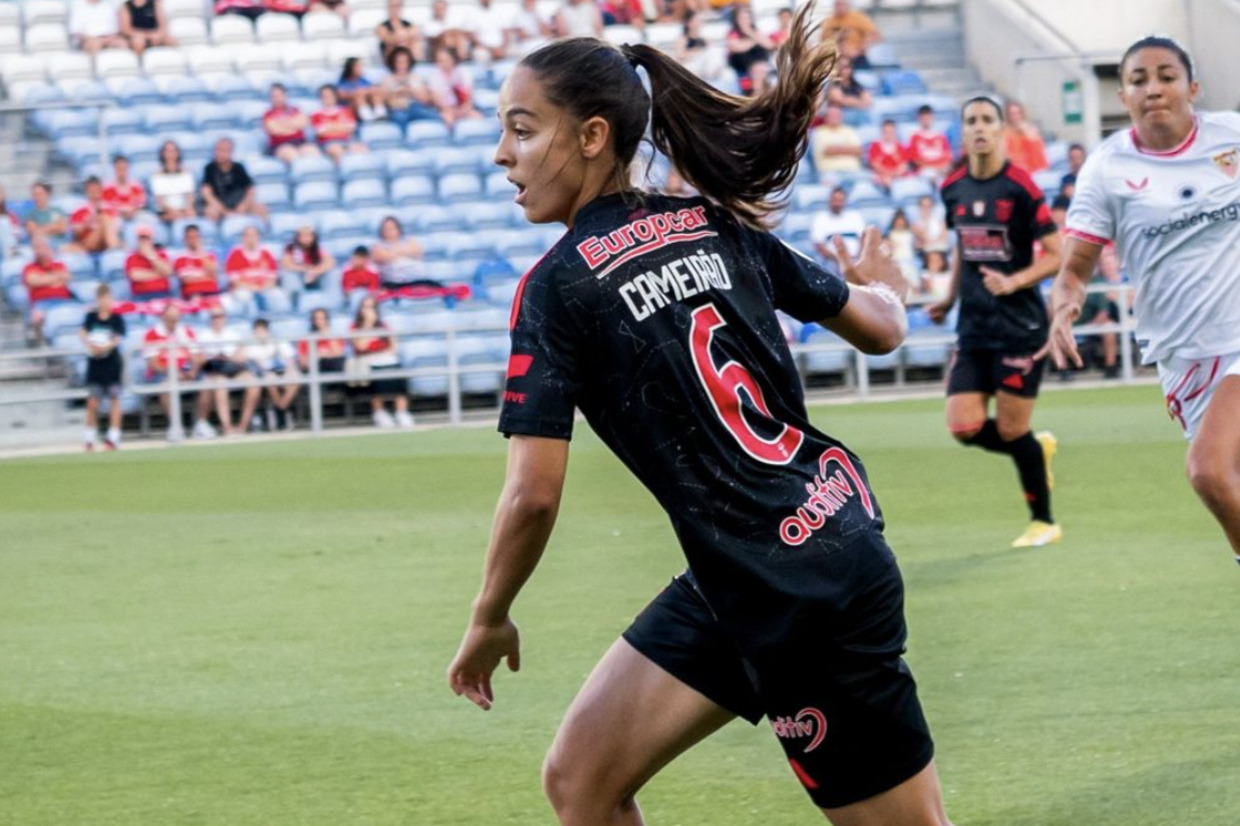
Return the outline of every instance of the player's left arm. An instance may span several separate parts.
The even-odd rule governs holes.
[[[870,227],[865,230],[859,258],[854,262],[841,238],[836,237],[836,256],[843,274],[850,285],[848,300],[838,315],[821,323],[866,354],[886,354],[898,348],[907,334],[907,316],[904,305],[909,289],[908,283],[899,267],[888,253],[879,248],[880,237],[876,228]]]
[[[509,617],[512,603],[537,566],[557,518],[567,466],[569,440],[513,435],[510,440],[506,478],[496,511],[484,569],[483,583],[474,603],[470,622],[460,647],[448,671],[449,685],[456,694],[465,696],[484,710],[490,708],[494,700],[490,676],[505,657],[511,670],[519,670],[519,638],[516,626]]]

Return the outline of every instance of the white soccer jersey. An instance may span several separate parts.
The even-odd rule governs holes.
[[[1199,113],[1193,130],[1180,147],[1161,153],[1140,148],[1131,129],[1111,136],[1088,158],[1079,175],[1066,222],[1068,235],[1101,244],[1114,240],[1125,270],[1135,286],[1136,335],[1146,364],[1170,357],[1197,359],[1240,351],[1240,113]]]

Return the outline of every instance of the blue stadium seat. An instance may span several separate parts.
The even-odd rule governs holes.
[[[294,189],[293,203],[296,209],[302,211],[328,209],[336,209],[340,204],[335,184],[327,181],[314,180],[304,183],[297,184]]]
[[[400,127],[393,123],[385,121],[372,121],[361,124],[359,139],[373,151],[381,151],[402,148],[405,139]]]
[[[446,125],[439,121],[424,120],[426,121],[415,121],[408,124],[405,131],[405,147],[413,149],[421,149],[445,147],[450,146],[452,142],[452,136]]]
[[[147,78],[140,77],[120,79],[114,83],[105,84],[111,89],[120,105],[124,107],[129,107],[165,103],[165,98],[163,93],[155,82]]]
[[[127,135],[118,138],[114,137],[109,141],[109,152],[123,152],[135,167],[140,164],[158,161],[158,151],[163,142],[161,137],[150,134],[137,134],[135,135]]]
[[[799,211],[823,209],[828,200],[831,187],[818,184],[799,184],[792,193],[792,203],[794,208]]]
[[[487,233],[469,232],[459,231],[455,232],[441,233],[440,239],[447,244],[448,254],[453,260],[474,259],[480,259],[497,254],[494,236]]]
[[[437,198],[435,184],[430,178],[421,176],[413,176],[399,178],[391,182],[390,202],[397,207],[404,207],[420,205],[434,204]]]
[[[438,194],[441,201],[448,203],[463,201],[474,201],[483,199],[483,189],[481,181],[476,174],[453,173],[445,175],[438,180]]]
[[[129,254],[129,250],[110,250],[100,254],[98,262],[98,275],[102,280],[111,281],[124,277],[124,265]]]
[[[214,94],[216,98],[222,102],[256,101],[264,102],[268,99],[265,90],[256,89],[243,75],[219,74],[204,78],[204,82]]]
[[[461,229],[460,217],[453,210],[439,206],[430,206],[416,211],[413,222],[414,228],[421,234],[452,232]],[[429,238],[426,243],[430,243]]]
[[[58,86],[45,83],[40,83],[28,87],[21,96],[21,102],[30,105],[53,103],[61,103],[71,98]],[[110,97],[110,93],[106,94]]]
[[[838,373],[851,371],[855,357],[850,347],[835,334],[816,324],[806,324],[802,331],[802,343],[813,346],[835,346],[823,351],[811,351],[804,354],[805,371],[810,374]]]
[[[927,179],[914,176],[895,179],[892,183],[890,193],[891,199],[899,203],[904,203],[910,200],[914,201],[923,195],[934,193],[934,184]]]
[[[500,133],[500,125],[496,120],[488,119],[471,119],[458,122],[455,126],[453,133],[453,142],[459,146],[483,146],[494,147],[498,141]]]
[[[137,134],[143,134],[146,130],[144,123],[143,112],[128,108],[111,108],[103,111],[102,120],[105,134],[109,136]]]
[[[429,371],[431,375],[417,375],[409,379],[409,391],[412,396],[423,398],[441,397],[447,394],[449,385],[447,373],[448,359],[447,344],[443,339],[433,338],[421,338],[406,342],[400,347],[403,366],[413,369]]]
[[[882,86],[883,94],[891,96],[914,94],[924,94],[928,91],[925,82],[916,71],[899,69],[886,72],[882,77]]]
[[[435,168],[434,151],[395,150],[385,153],[385,164],[388,177],[394,179],[411,175],[433,175]]]
[[[345,209],[356,209],[383,206],[389,201],[382,181],[370,179],[347,181],[343,186],[341,192],[341,202]]]
[[[190,109],[191,121],[194,129],[201,131],[216,130],[228,130],[237,129],[241,124],[235,105],[221,105],[220,103],[204,102],[193,105]]]
[[[295,159],[289,166],[289,179],[294,185],[298,186],[310,183],[330,183],[334,186],[337,180],[337,168],[331,159],[323,156],[302,156]]]
[[[267,237],[282,244],[291,242],[294,235],[300,227],[308,225],[317,227],[318,221],[317,216],[323,214],[294,212],[272,215],[268,221],[269,230]]]
[[[87,308],[81,304],[70,304],[66,303],[49,307],[45,314],[44,331],[50,337],[72,332],[74,333],[81,328]]]
[[[1053,199],[1059,192],[1063,176],[1060,172],[1050,169],[1038,171],[1031,176],[1035,184],[1041,189],[1048,200]]]
[[[249,174],[256,184],[271,183],[285,183],[289,178],[289,172],[284,163],[274,158],[263,156],[257,156],[246,160],[246,167]]]
[[[918,108],[923,104],[923,96],[915,94],[884,98],[876,98],[871,109],[871,114],[874,122],[879,123],[886,119],[891,119],[899,123],[910,123],[916,120]]]
[[[63,137],[90,137],[98,135],[99,114],[97,110],[89,109],[69,109],[34,113],[43,116],[42,128],[53,141]]]
[[[871,181],[867,180],[859,180],[854,184],[849,193],[848,200],[848,205],[857,209],[874,206],[887,206],[892,202],[888,195]]]
[[[493,199],[489,201],[468,203],[464,212],[465,225],[474,230],[486,230],[507,229],[513,225],[514,205],[506,201],[497,201]]]
[[[894,206],[887,206],[876,205],[859,207],[858,210],[865,220],[867,225],[875,226],[884,231],[888,228],[896,209]]]
[[[190,109],[186,107],[167,105],[146,107],[144,113],[144,123],[148,133],[161,135],[165,133],[180,131],[189,131],[193,126],[190,114]]]
[[[856,128],[867,126],[876,126],[877,122],[870,110],[859,108],[847,107],[842,110],[843,124]]]
[[[361,154],[348,154],[341,158],[339,166],[340,180],[346,183],[354,181],[383,181],[387,178],[385,158],[378,152]]]
[[[265,101],[253,100],[236,100],[229,102],[228,107],[234,113],[240,128],[250,130],[261,130],[263,117],[269,108],[269,103]]]
[[[239,243],[243,232],[250,226],[255,226],[262,230],[262,221],[256,217],[245,215],[231,215],[225,217],[220,223],[219,232],[222,246],[231,247]]]
[[[266,182],[255,185],[255,196],[258,202],[264,205],[273,214],[288,212],[294,207],[289,197],[289,191],[287,185],[282,182]]]
[[[782,238],[793,244],[803,243],[809,240],[810,233],[814,217],[812,212],[789,213],[779,228],[778,234]]]
[[[367,234],[367,225],[363,217],[359,216],[356,211],[334,210],[325,212],[319,214],[318,229],[321,236],[324,240],[335,240],[343,238],[350,238]]]
[[[182,161],[184,166],[193,170],[198,174],[204,164],[212,158],[214,146],[208,135],[197,132],[186,132],[175,135],[163,136],[177,143],[182,153]]]
[[[182,76],[174,76],[163,80],[160,84],[167,100],[171,103],[178,104],[204,102],[213,100],[215,95],[198,77]]]
[[[881,42],[870,45],[866,50],[866,56],[872,68],[877,69],[898,69],[900,65],[895,49],[890,43]]]
[[[522,230],[510,230],[492,235],[498,253],[506,259],[510,259],[526,256],[534,256],[541,255],[546,249],[540,234],[527,232]]]
[[[436,172],[439,177],[460,173],[467,173],[477,175],[479,171],[478,154],[469,147],[443,149],[436,153]]]
[[[495,90],[479,88],[475,90],[473,98],[474,105],[484,116],[489,121],[494,123],[493,118],[498,108],[499,100],[499,93]],[[498,142],[498,133],[495,133],[494,142]]]
[[[507,178],[508,172],[503,170],[486,173],[484,190],[488,196],[504,196],[509,200],[516,195],[517,189]]]

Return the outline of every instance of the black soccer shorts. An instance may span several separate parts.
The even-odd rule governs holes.
[[[645,608],[622,637],[650,660],[717,704],[754,724],[766,715],[794,771],[816,805],[832,809],[861,801],[895,787],[920,772],[933,757],[933,743],[917,695],[915,682],[902,657],[907,632],[903,614],[903,585],[894,557],[879,534],[837,552],[868,555],[853,567],[857,580],[847,605],[801,605],[789,610],[796,618],[789,638],[777,646],[745,659],[719,622],[688,572],[676,578]]]
[[[1026,398],[1037,398],[1047,358],[1034,359],[1031,352],[1013,352],[998,350],[957,348],[953,353],[948,370],[947,395],[976,392],[992,395],[999,391]]]

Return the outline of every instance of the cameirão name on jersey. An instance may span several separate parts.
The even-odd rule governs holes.
[[[709,289],[728,290],[733,286],[722,255],[699,249],[694,254],[676,259],[660,267],[658,271],[650,270],[639,274],[619,287],[619,293],[635,319],[640,322],[660,309]]]

